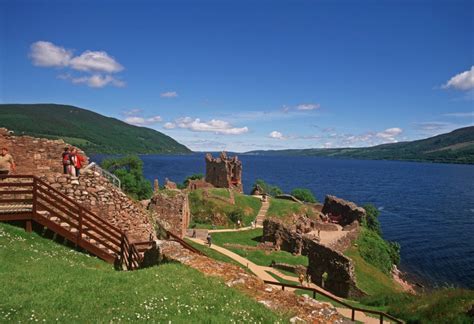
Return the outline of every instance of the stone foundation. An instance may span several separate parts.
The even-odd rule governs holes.
[[[356,205],[356,204],[334,196],[328,195],[325,199],[324,205],[321,213],[328,215],[330,214],[336,216],[341,219],[337,222],[343,226],[353,223],[355,221],[361,222],[366,217],[366,213],[365,209]]]

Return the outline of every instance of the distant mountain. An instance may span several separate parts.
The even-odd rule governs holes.
[[[14,131],[16,135],[26,135],[56,139],[61,138],[70,144],[75,145],[89,153],[130,154],[175,154],[191,152],[187,147],[179,143],[172,138],[162,133],[148,128],[134,126],[113,118],[104,116],[88,110],[66,105],[48,104],[0,104],[0,127],[5,127]]]
[[[295,149],[281,150],[259,151],[252,151],[244,154],[259,155],[277,155],[300,156],[310,156],[333,157],[364,159],[400,160],[415,161],[425,161],[447,163],[457,163],[474,164],[474,126],[471,127],[461,128],[448,133],[421,140],[380,145],[366,148],[347,148],[325,149]]]

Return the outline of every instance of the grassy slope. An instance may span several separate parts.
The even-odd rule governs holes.
[[[156,322],[171,322],[187,323],[191,318],[193,322],[220,323],[233,321],[244,322],[274,322],[281,319],[262,305],[239,292],[226,286],[219,280],[204,276],[197,271],[179,264],[172,263],[134,272],[120,272],[113,270],[111,266],[97,259],[74,251],[33,234],[26,233],[21,229],[5,224],[0,224],[0,297],[0,322],[22,322],[28,320],[70,322],[107,322],[123,320],[128,322],[140,319],[146,319]]]
[[[242,223],[243,226],[249,226],[251,222],[255,219],[261,207],[261,203],[259,199],[254,197],[238,193],[234,193],[235,201],[235,206],[218,199],[213,199],[212,196],[207,199],[203,199],[202,190],[196,190],[189,193],[191,214],[195,215],[198,213],[203,214],[218,213],[222,215],[228,215],[237,208],[244,210],[244,217]],[[229,198],[229,192],[225,189],[216,189],[210,189],[210,194],[219,197],[227,199]],[[196,228],[211,228],[212,225],[209,220],[204,223],[195,223]],[[235,224],[229,219],[226,226],[219,226],[216,228],[233,228]]]
[[[248,259],[256,264],[264,266],[269,266],[272,261],[291,264],[301,264],[307,266],[308,264],[308,260],[306,256],[295,256],[290,253],[283,251],[273,252],[269,252],[261,250],[250,251],[232,247],[224,246],[225,243],[229,243],[250,246],[256,246],[259,244],[262,233],[262,229],[253,229],[255,230],[250,230],[235,232],[213,233],[212,236],[213,243],[217,245],[222,246]]]
[[[294,202],[289,200],[272,198],[270,200],[270,204],[269,208],[267,212],[267,216],[270,217],[287,218],[285,217],[290,216],[293,214],[306,214],[310,217],[314,213],[311,208],[299,203]]]
[[[369,159],[404,160],[415,161],[424,161],[454,163],[474,163],[474,126],[454,130],[449,133],[440,135],[425,139],[416,141],[387,144],[364,148],[313,149],[303,149],[272,151],[254,151],[248,153],[263,155],[279,155],[337,157]]]
[[[139,154],[156,153],[186,153],[191,152],[188,148],[166,135],[148,128],[133,126],[114,118],[106,117],[88,110],[66,105],[44,104],[19,105],[7,104],[1,104],[0,109],[0,127],[5,127],[14,131],[16,135],[26,134],[37,137],[60,138],[71,144],[79,146],[88,153],[107,153],[120,154],[135,153]]]

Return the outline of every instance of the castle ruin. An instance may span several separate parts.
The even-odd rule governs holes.
[[[232,157],[228,157],[225,152],[222,152],[218,158],[214,158],[210,153],[206,154],[205,161],[206,159],[206,174],[205,181],[218,188],[227,188],[236,190],[239,192],[243,192],[242,179],[242,163],[237,156]]]

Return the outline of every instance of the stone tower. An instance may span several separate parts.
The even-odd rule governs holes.
[[[225,152],[221,152],[220,156],[218,158],[214,158],[210,153],[206,154],[205,161],[206,159],[206,174],[205,181],[211,184],[215,187],[220,188],[228,188],[243,192],[242,179],[242,162],[235,156],[231,158],[227,156]]]

